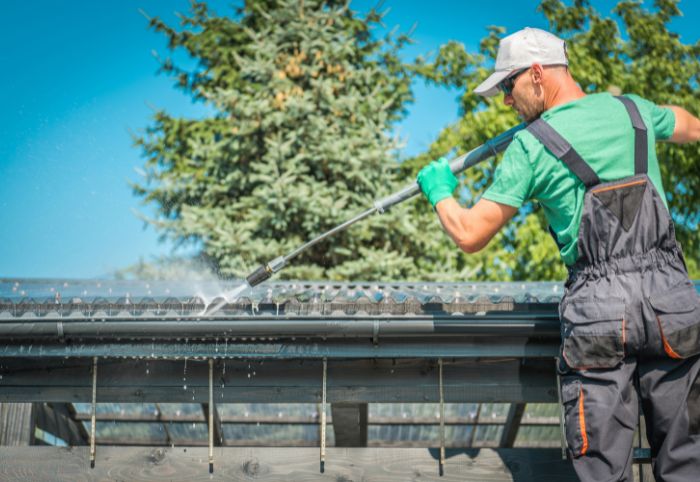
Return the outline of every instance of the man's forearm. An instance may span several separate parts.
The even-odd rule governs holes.
[[[468,253],[478,252],[468,229],[469,224],[465,222],[469,214],[469,210],[461,206],[454,198],[450,197],[438,202],[435,208],[439,219],[444,229],[459,248]]]
[[[678,106],[668,105],[670,106],[665,106],[674,112],[675,118],[675,126],[673,135],[667,140],[674,143],[687,143],[700,141],[700,120],[683,108]]]
[[[495,202],[482,198],[472,207],[468,209],[461,207],[455,199],[451,197],[442,200],[436,204],[436,210],[439,218],[445,230],[459,248],[468,253],[474,253],[484,248],[496,234],[517,212],[518,208]]]

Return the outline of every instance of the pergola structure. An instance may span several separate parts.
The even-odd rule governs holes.
[[[555,368],[559,342],[557,303],[563,290],[559,283],[407,284],[311,284],[271,283],[243,291],[234,299],[226,299],[236,283],[203,283],[3,280],[0,287],[0,445],[23,444],[24,448],[0,447],[0,480],[268,480],[401,481],[412,480],[507,481],[576,480],[570,462],[563,457]],[[635,453],[639,462],[648,462],[648,454],[640,449]]]

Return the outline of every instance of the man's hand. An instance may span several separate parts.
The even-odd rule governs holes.
[[[458,183],[457,179],[451,171],[449,164],[446,159],[443,157],[438,160],[432,162],[418,173],[417,180],[421,190],[433,207],[440,201],[451,196]]]

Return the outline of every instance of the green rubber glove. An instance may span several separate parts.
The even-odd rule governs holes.
[[[457,179],[450,169],[448,161],[443,157],[421,169],[417,176],[417,182],[421,190],[433,207],[440,201],[448,197],[451,197],[454,190],[458,183]]]

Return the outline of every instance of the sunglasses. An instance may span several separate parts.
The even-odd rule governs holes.
[[[516,79],[523,73],[531,68],[529,67],[518,70],[514,73],[499,83],[497,87],[506,95],[511,95],[513,90]]]

